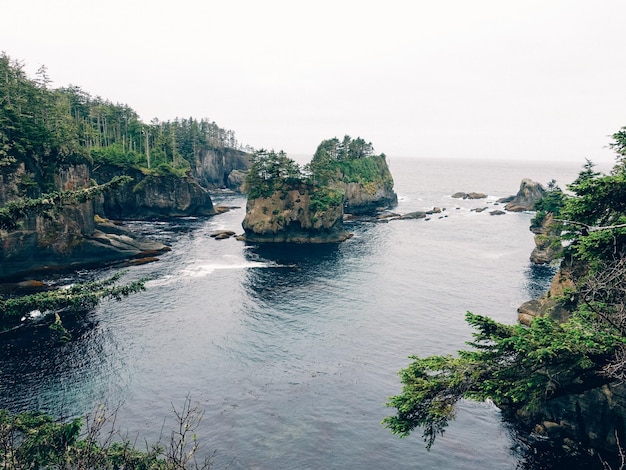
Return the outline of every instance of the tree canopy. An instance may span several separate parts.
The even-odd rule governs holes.
[[[87,163],[132,166],[149,170],[162,164],[187,170],[194,163],[197,153],[203,149],[239,148],[234,131],[223,129],[210,119],[178,118],[168,122],[155,119],[145,124],[131,107],[91,95],[75,85],[54,89],[43,66],[35,79],[28,78],[22,64],[3,53],[0,58],[0,173],[12,173],[19,164],[24,164],[28,172],[36,175],[40,183],[47,184],[43,191],[52,191],[52,177],[56,168],[65,163]]]

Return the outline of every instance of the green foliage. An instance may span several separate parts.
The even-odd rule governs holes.
[[[618,163],[614,168],[611,174],[605,176],[593,171],[593,164],[588,161],[576,180],[567,187],[575,194],[565,200],[565,204],[561,211],[560,218],[564,220],[564,228],[567,232],[566,238],[573,240],[570,251],[575,258],[592,268],[606,260],[618,259],[624,256],[626,249],[626,228],[619,225],[626,224],[626,168],[623,162]],[[610,227],[605,230],[596,230],[592,227]]]
[[[88,415],[65,422],[58,421],[46,414],[30,412],[12,414],[5,410],[0,410],[0,467],[4,469],[92,469],[113,470],[122,469],[145,470],[183,470],[187,468],[206,469],[210,467],[210,456],[199,462],[196,457],[199,446],[195,432],[202,418],[202,412],[196,407],[192,407],[188,397],[181,410],[173,409],[176,419],[176,428],[172,430],[169,441],[166,445],[159,443],[146,446],[146,450],[137,450],[135,443],[120,433],[115,427],[116,412],[108,414],[102,407],[92,415]]]
[[[473,341],[467,344],[473,349],[458,352],[458,357],[446,356],[434,356],[425,358],[411,357],[414,361],[399,373],[403,387],[401,394],[390,398],[388,406],[397,408],[397,415],[385,418],[383,422],[393,433],[406,436],[417,427],[421,428],[428,448],[433,444],[437,435],[442,434],[450,419],[454,418],[454,406],[462,398],[477,400],[491,399],[500,406],[533,412],[549,398],[582,390],[602,381],[597,374],[603,362],[624,339],[619,332],[613,329],[599,330],[592,325],[590,316],[584,312],[577,313],[566,323],[560,324],[546,317],[535,319],[530,327],[500,324],[489,318],[467,312],[466,320],[475,330]]]
[[[545,195],[540,200],[536,202],[535,207],[536,213],[531,223],[533,227],[539,227],[542,223],[548,213],[558,216],[565,203],[566,195],[562,192],[561,188],[557,185],[554,179],[548,183]]]
[[[343,204],[344,194],[343,190],[332,188],[325,187],[327,188],[317,188],[312,192],[309,208],[312,213],[323,212],[333,208],[339,207]]]
[[[393,187],[393,180],[386,164],[384,154],[375,155],[372,145],[359,138],[353,139],[346,135],[342,142],[336,138],[325,140],[318,147],[310,164],[307,169],[310,174],[314,184],[321,186],[332,184],[336,182],[365,184],[370,183],[382,184],[388,187]]]
[[[218,151],[228,148],[237,148],[239,144],[233,131],[220,128],[216,123],[207,119],[178,119],[162,122],[155,119],[148,124],[141,122],[137,113],[127,105],[115,103],[95,97],[75,86],[56,89],[49,88],[50,81],[42,68],[42,75],[35,79],[28,78],[19,62],[13,61],[5,54],[0,54],[0,161],[0,173],[10,173],[21,163],[47,193],[54,189],[54,174],[60,165],[81,163],[108,164],[124,167],[142,167],[150,169],[164,163],[176,169],[189,168],[201,152],[211,149]]]
[[[85,311],[93,308],[103,299],[110,299],[119,301],[131,294],[144,290],[145,279],[122,285],[116,285],[123,273],[119,273],[104,280],[88,282],[73,285],[68,288],[52,290],[14,298],[0,298],[0,331],[11,328],[20,324],[22,318],[30,320],[30,312],[36,311],[45,312],[74,311]],[[60,320],[58,317],[53,325],[53,329],[60,329]]]
[[[297,189],[304,184],[304,176],[298,164],[281,151],[277,153],[273,151],[267,151],[262,149],[254,153],[250,159],[251,165],[246,177],[244,188],[250,199],[254,199],[264,197],[269,197],[279,191],[286,192],[292,189]]]
[[[168,176],[172,177],[181,178],[185,177],[189,169],[188,164],[186,165],[176,167],[170,164],[166,163],[160,163],[157,167],[153,169],[150,173],[158,176]]]
[[[115,143],[106,147],[92,148],[90,154],[93,160],[94,164],[99,165],[103,164],[107,165],[111,165],[124,168],[139,165],[142,159],[136,152],[125,150],[120,143]]]

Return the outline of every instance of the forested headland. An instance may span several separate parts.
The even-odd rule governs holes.
[[[384,424],[395,434],[405,437],[418,428],[429,448],[454,416],[460,399],[492,400],[510,419],[526,428],[531,446],[550,447],[580,463],[586,461],[595,468],[623,468],[626,415],[624,388],[626,367],[626,127],[614,134],[611,146],[616,153],[616,163],[609,175],[596,172],[593,163],[588,161],[576,179],[564,191],[552,181],[544,198],[537,203],[533,227],[549,222],[550,244],[557,243],[562,260],[550,291],[535,303],[538,307],[534,313],[525,315],[525,324],[508,325],[472,312],[466,313],[466,320],[475,331],[467,349],[456,354],[425,357],[412,356],[408,367],[400,371],[402,393],[389,399],[388,405],[396,409],[396,414],[385,419]]]

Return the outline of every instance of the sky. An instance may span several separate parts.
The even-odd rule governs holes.
[[[312,155],[322,140],[349,135],[370,141],[378,153],[400,157],[518,160],[609,161],[615,157],[608,147],[610,136],[626,124],[626,0],[383,0],[318,0],[311,2],[280,0],[104,0],[0,0],[0,50],[22,63],[30,76],[44,64],[55,87],[76,85],[92,95],[132,106],[145,122],[188,117],[209,118],[225,129],[234,130],[240,143],[254,147],[286,151],[288,155]]]

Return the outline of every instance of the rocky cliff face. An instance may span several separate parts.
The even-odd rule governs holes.
[[[345,196],[345,212],[351,214],[357,215],[364,214],[371,214],[393,207],[397,205],[397,195],[389,185],[382,185],[354,183],[343,183],[343,188]]]
[[[560,224],[554,221],[554,217],[551,213],[547,213],[540,225],[533,227],[532,225],[530,230],[535,234],[535,247],[530,256],[531,261],[536,264],[547,264],[561,257],[563,253],[563,247],[560,238],[561,231]]]
[[[133,182],[113,192],[105,194],[101,203],[97,208],[98,214],[107,218],[117,220],[122,219],[162,219],[172,217],[195,216],[208,216],[216,213],[208,190],[200,185],[195,178],[187,177],[181,178],[170,176],[145,175],[138,170],[132,170],[124,169],[123,174],[133,177]],[[111,166],[103,167],[94,170],[94,176],[99,184],[103,183],[123,173],[121,169]]]
[[[229,178],[232,173],[236,171],[242,172],[248,170],[250,164],[249,159],[249,155],[244,152],[233,149],[204,149],[199,152],[196,158],[196,163],[192,173],[197,178],[201,185],[209,189],[223,188],[227,188],[239,191],[242,180],[235,175],[231,178]]]
[[[329,243],[340,242],[351,236],[343,227],[343,208],[340,203],[323,211],[311,211],[311,193],[308,189],[294,190],[285,193],[276,191],[271,197],[264,197],[248,200],[245,217],[242,225],[245,231],[244,237],[245,241],[260,242]]]
[[[331,185],[340,188],[344,194],[344,208],[346,213],[356,215],[368,214],[372,215],[379,211],[393,207],[397,205],[397,195],[393,189],[393,179],[386,160],[383,156],[374,155],[348,162],[347,167],[338,169],[338,174]]]
[[[62,208],[49,216],[36,216],[25,219],[18,230],[10,232],[0,231],[0,279],[17,279],[34,273],[61,270],[96,264],[104,264],[130,258],[140,258],[150,256],[169,250],[164,244],[140,239],[121,228],[117,228],[103,222],[96,222],[93,200],[84,203]],[[73,190],[91,186],[89,167],[82,165],[61,167],[54,178],[55,186],[60,190]],[[8,187],[19,188],[19,182],[14,179],[23,179],[24,173],[17,171],[11,177],[4,175]]]
[[[549,438],[551,442],[564,449],[567,453],[574,454],[581,452],[586,453],[591,449],[596,453],[607,455],[615,455],[623,444],[617,440],[616,431],[621,435],[624,430],[626,411],[624,399],[626,391],[626,384],[616,384],[603,385],[578,394],[572,394],[547,401],[540,416],[534,418],[534,427],[533,432],[537,435]],[[527,418],[522,417],[525,421],[529,422]]]
[[[615,432],[622,434],[626,426],[626,385],[619,383],[612,383],[546,400],[542,406],[532,414],[518,415],[518,419],[533,429],[534,434],[547,438],[546,444],[553,448],[562,450],[569,454],[585,455],[599,452],[608,455],[616,455],[618,448]],[[566,308],[576,290],[572,272],[575,268],[568,259],[564,259],[553,279],[549,291],[539,298],[524,303],[518,309],[518,319],[520,323],[530,326],[534,318],[547,316],[559,322],[566,322],[572,313]],[[553,231],[557,229],[549,213],[540,227],[533,230],[540,239],[532,255],[540,262],[555,259]]]

